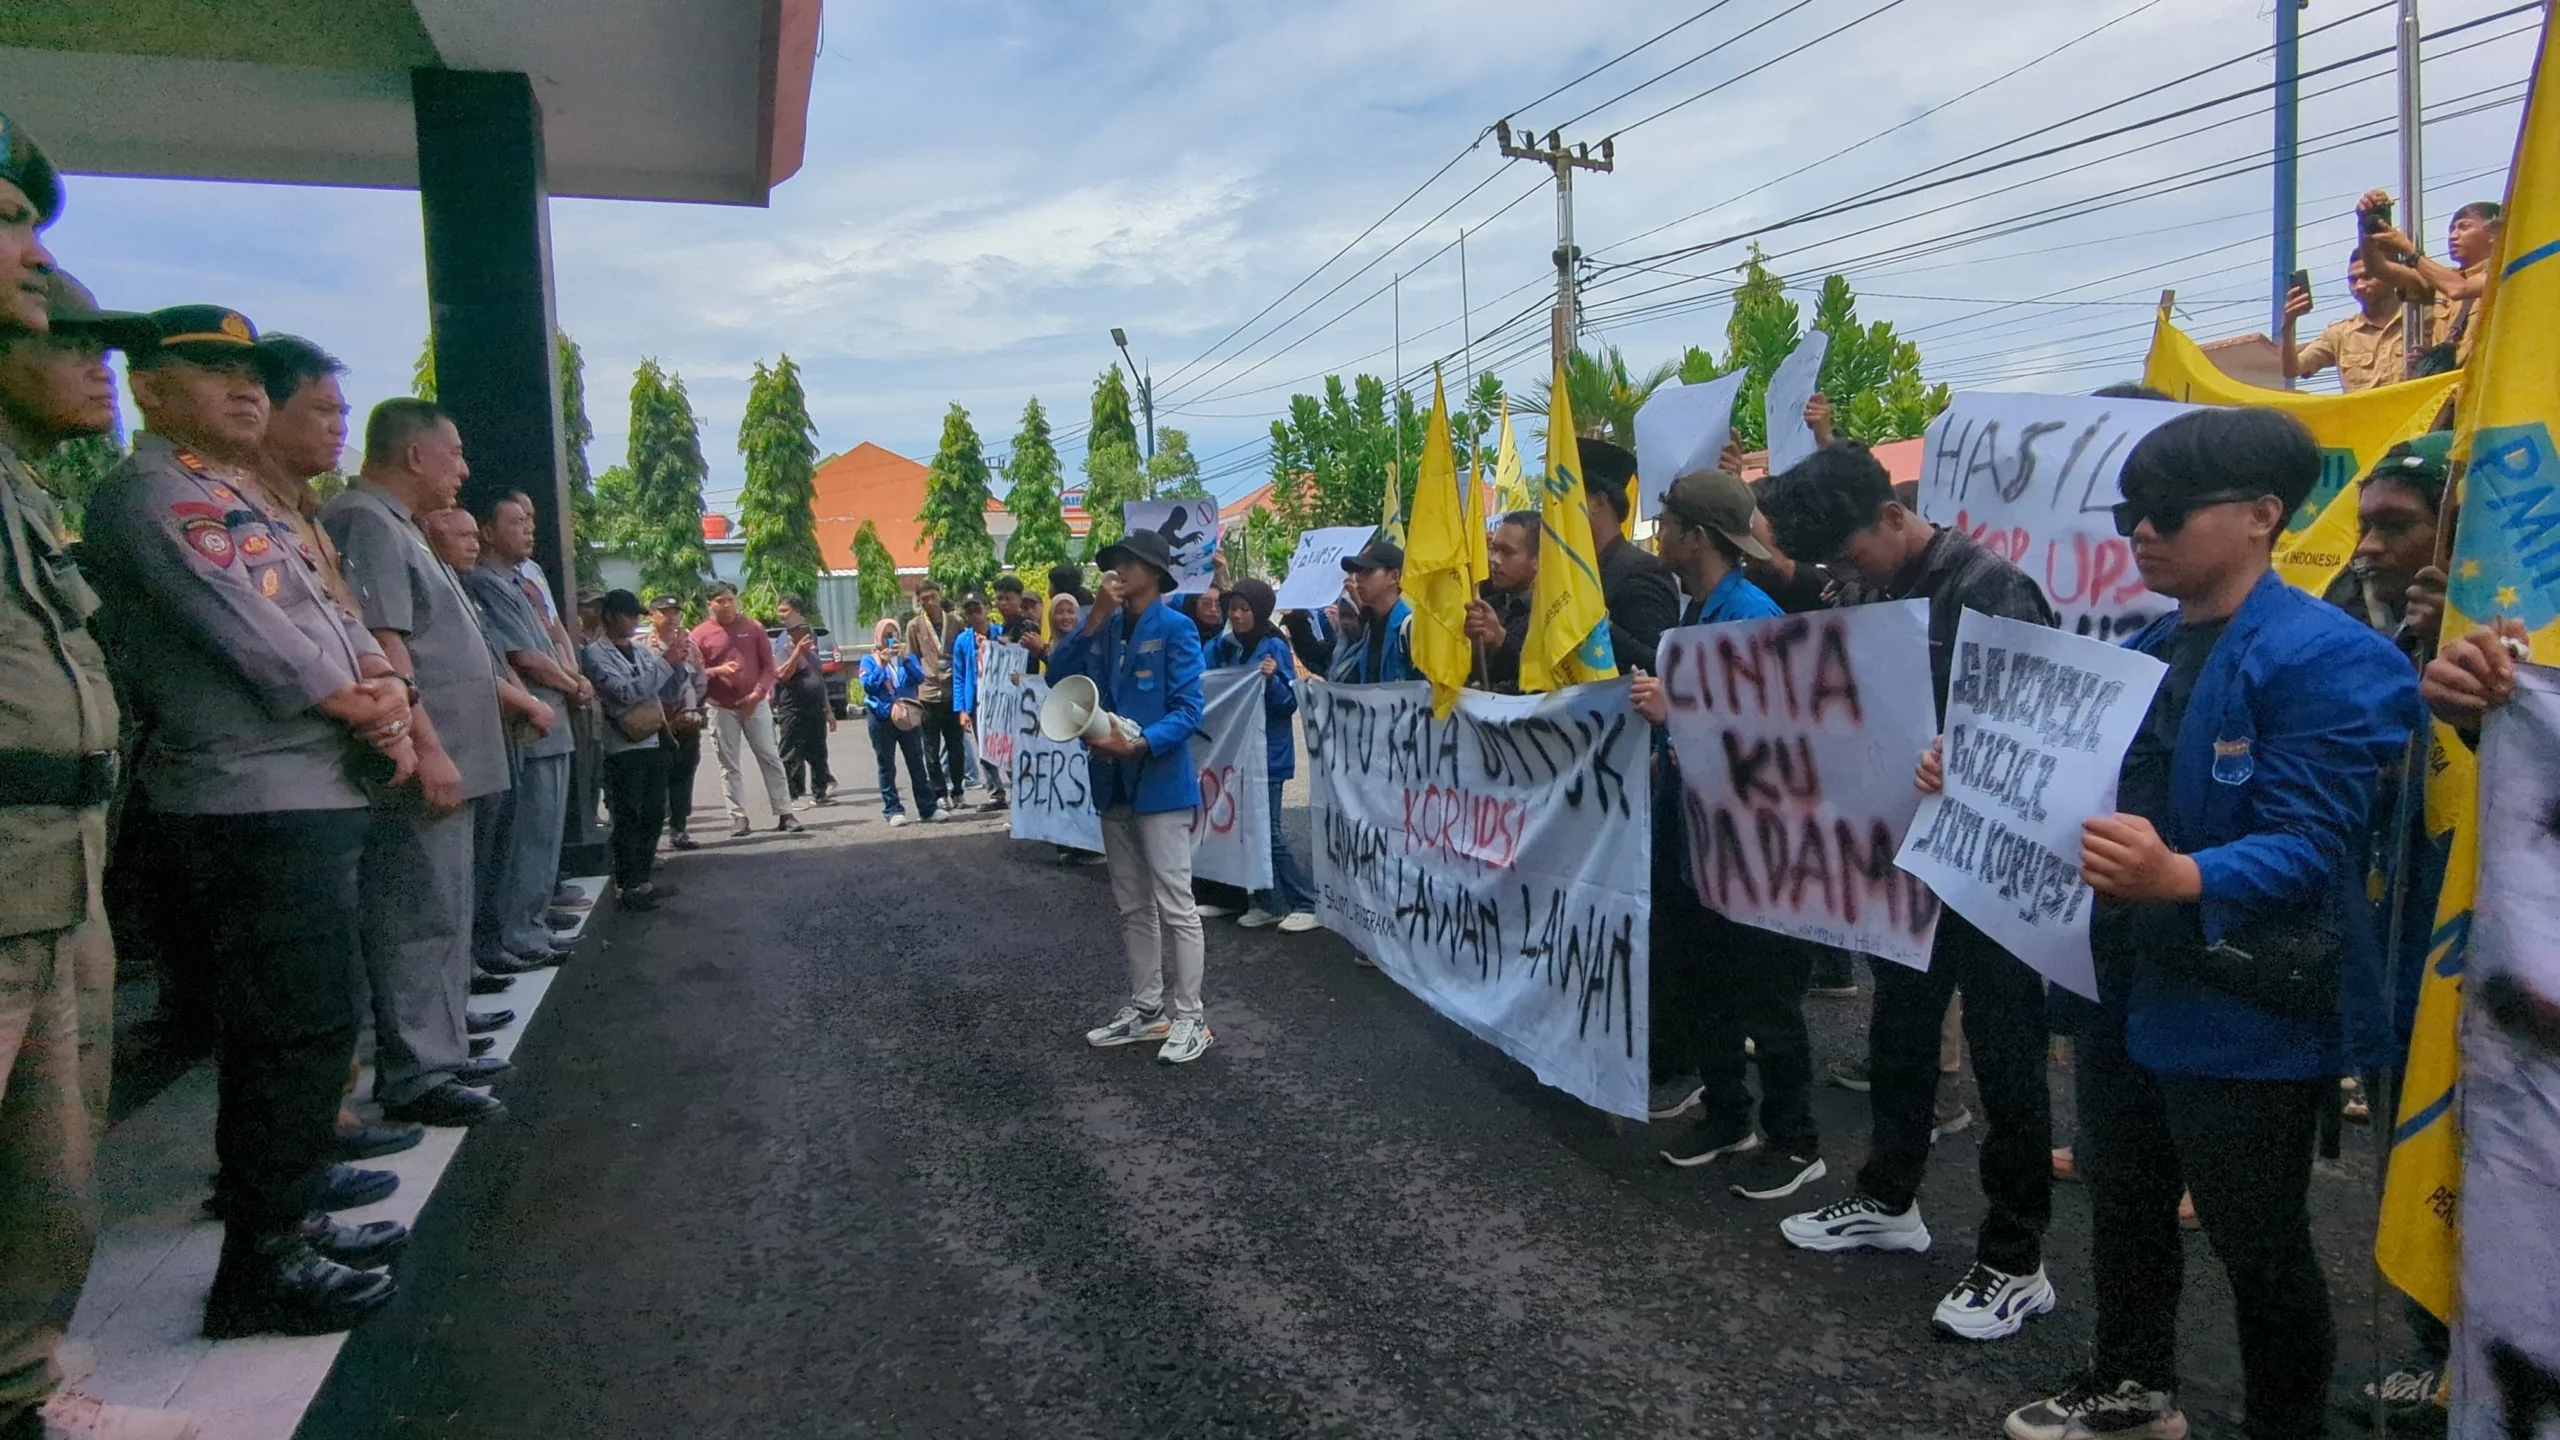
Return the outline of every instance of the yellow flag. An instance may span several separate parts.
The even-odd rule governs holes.
[[[2560,665],[2560,414],[2560,161],[2560,63],[2546,30],[2509,180],[2502,233],[2467,369],[2453,447],[2462,489],[2443,635],[2451,639],[2492,618],[2515,617],[2525,624],[2535,662]],[[2430,832],[2453,832],[2448,870],[2434,926],[2392,1144],[2375,1256],[2387,1279],[2442,1318],[2452,1316],[2463,1155],[2454,1100],[2462,1069],[2457,1022],[2476,891],[2478,774],[2472,751],[2441,729],[2426,795]],[[2477,898],[2488,906],[2551,906],[2551,896],[2496,894]]]
[[[1387,463],[1385,483],[1382,494],[1382,519],[1380,529],[1381,537],[1401,548],[1406,544],[1407,528],[1402,508],[1400,469],[1399,462],[1391,460]]]
[[[1540,514],[1540,562],[1532,593],[1531,619],[1522,646],[1519,683],[1523,693],[1542,692],[1569,685],[1616,677],[1618,670],[1608,630],[1606,606],[1599,578],[1564,368],[1559,363],[1552,379],[1546,431],[1546,467],[1534,507]]]
[[[1506,399],[1502,402],[1499,437],[1493,479],[1497,504],[1503,514],[1536,508],[1537,500],[1524,479]]]
[[[2305,424],[2323,448],[2324,464],[2320,482],[2290,520],[2277,548],[2274,565],[2281,579],[2314,594],[2322,594],[2344,568],[2358,540],[2357,482],[2392,444],[2429,430],[2460,375],[2451,373],[2340,395],[2273,390],[2241,383],[2221,371],[2192,339],[2172,325],[2165,306],[2157,317],[2143,381],[2181,401],[2199,404],[2263,406],[2288,411]]]
[[[1405,558],[1404,595],[1412,611],[1410,646],[1415,665],[1431,683],[1435,715],[1445,718],[1469,676],[1472,655],[1464,630],[1465,608],[1471,593],[1467,562],[1465,505],[1456,472],[1445,396],[1435,375],[1435,398],[1426,424]]]

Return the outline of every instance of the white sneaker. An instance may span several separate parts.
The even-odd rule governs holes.
[[[2007,1273],[1977,1261],[1937,1306],[1932,1320],[1938,1329],[1962,1339],[1980,1341],[2002,1339],[2020,1332],[2030,1317],[2051,1312],[2057,1304],[2056,1294],[2042,1265],[2027,1274]]]
[[[1785,1218],[1780,1227],[1785,1240],[1797,1247],[1824,1253],[1867,1249],[1919,1253],[1929,1250],[1932,1241],[1915,1202],[1899,1214],[1889,1211],[1872,1198],[1859,1194],[1825,1207]]]
[[[1156,1057],[1161,1064],[1183,1064],[1197,1059],[1215,1044],[1214,1036],[1204,1019],[1197,1017],[1185,1017],[1174,1021],[1167,1036]]]
[[[198,1440],[202,1433],[200,1420],[188,1412],[108,1404],[73,1391],[60,1390],[39,1410],[41,1440]]]
[[[1098,1049],[1164,1039],[1171,1029],[1171,1021],[1162,1011],[1146,1012],[1133,1004],[1124,1006],[1107,1024],[1087,1032],[1085,1037],[1089,1045]]]
[[[1233,907],[1208,901],[1195,901],[1195,911],[1201,918],[1223,918],[1235,916],[1240,913]]]
[[[913,817],[902,812],[887,817],[887,824],[893,828],[906,826],[915,823]]]
[[[1267,910],[1258,905],[1253,905],[1239,918],[1238,923],[1241,928],[1257,929],[1270,927],[1279,924],[1283,917]]]
[[[2125,1380],[2110,1388],[2086,1376],[2059,1394],[2021,1407],[2007,1416],[2003,1431],[2012,1440],[2186,1440],[2189,1424],[2168,1393],[2148,1388],[2134,1380]]]
[[[1320,922],[1312,912],[1304,910],[1297,910],[1280,919],[1276,928],[1283,933],[1302,933],[1320,928]]]

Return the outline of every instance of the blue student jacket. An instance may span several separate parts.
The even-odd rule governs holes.
[[[951,694],[953,706],[956,714],[972,714],[977,707],[979,678],[981,671],[981,637],[975,629],[963,629],[954,642],[950,653],[951,665]]]
[[[1097,811],[1125,804],[1140,815],[1190,809],[1199,803],[1199,781],[1188,743],[1202,725],[1204,660],[1196,622],[1170,600],[1162,598],[1134,617],[1125,607],[1094,631],[1081,626],[1057,640],[1050,654],[1050,679],[1081,673],[1095,682],[1106,709],[1141,725],[1147,753],[1135,760],[1123,760],[1088,750],[1089,788]]]
[[[1359,640],[1339,635],[1336,640],[1337,651],[1330,678],[1340,683],[1398,683],[1426,678],[1414,663],[1410,652],[1411,606],[1400,596],[1383,619],[1369,618]],[[1382,627],[1386,635],[1373,665],[1369,637]]]
[[[865,706],[871,718],[885,724],[889,722],[892,703],[897,699],[916,699],[925,674],[921,662],[910,653],[894,665],[884,662],[876,653],[864,657],[859,667]]]
[[[2383,956],[2363,889],[2369,820],[2384,768],[2395,762],[2423,715],[2410,663],[2388,639],[2354,618],[2268,573],[2244,602],[2209,655],[2184,715],[2171,765],[2169,846],[2194,858],[2202,879],[2201,921],[2209,945],[2253,917],[2326,912],[2342,936],[2339,1013],[2328,1023],[2277,1016],[2221,991],[2144,966],[2136,973],[2126,1002],[2125,1033],[2130,1057],[2154,1072],[2233,1079],[2299,1079],[2347,1073],[2378,1060],[2389,1042],[2390,1022],[2382,1003]],[[2159,657],[2180,627],[2175,611],[2137,632],[2126,646]]]
[[[1233,632],[1222,632],[1209,649],[1208,668],[1256,667],[1266,657],[1276,664],[1265,685],[1267,780],[1283,781],[1294,776],[1295,740],[1290,718],[1298,710],[1294,657],[1286,639],[1276,634],[1265,638],[1248,653]]]

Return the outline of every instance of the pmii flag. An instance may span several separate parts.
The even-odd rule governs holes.
[[[2451,373],[2339,395],[2273,390],[2245,384],[2222,372],[2196,343],[2172,324],[2166,306],[2158,314],[2143,381],[2178,400],[2196,404],[2262,406],[2286,411],[2304,423],[2322,447],[2324,465],[2318,485],[2290,519],[2278,543],[2274,566],[2283,580],[2316,595],[2323,593],[2345,567],[2359,539],[2356,484],[2393,444],[2431,429],[2459,375]]]
[[[1498,506],[1503,514],[1536,508],[1536,498],[1523,476],[1506,397],[1502,403],[1499,436],[1493,479]]]
[[[1410,646],[1414,663],[1431,684],[1435,716],[1446,719],[1471,671],[1471,647],[1464,632],[1466,605],[1472,594],[1468,568],[1465,505],[1456,471],[1445,395],[1436,374],[1434,403],[1427,420],[1405,553],[1404,595],[1412,611]]]
[[[2560,77],[2547,23],[2507,190],[2502,233],[2476,321],[2478,338],[2465,371],[2453,450],[2463,486],[2442,634],[2450,639],[2497,618],[2521,620],[2536,663],[2560,664],[2560,417]],[[2425,972],[2389,1162],[2375,1255],[2387,1279],[2444,1319],[2453,1311],[2463,1159],[2455,1105],[2462,1067],[2458,1036],[2462,978],[2477,905],[2550,909],[2560,899],[2549,894],[2478,894],[2478,778],[2473,752],[2441,730],[2427,797],[2430,829],[2451,828],[2453,843]]]
[[[1522,645],[1519,684],[1525,694],[1615,677],[1618,672],[1607,626],[1607,610],[1598,572],[1564,366],[1558,364],[1552,379],[1546,438],[1546,466],[1534,507],[1540,515],[1539,567],[1532,591],[1531,618]]]

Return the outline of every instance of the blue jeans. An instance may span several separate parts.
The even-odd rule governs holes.
[[[1282,916],[1313,908],[1314,897],[1311,884],[1288,849],[1282,815],[1282,796],[1287,780],[1268,781],[1272,885],[1268,890],[1253,892],[1252,901],[1269,913]]]
[[[874,717],[867,722],[877,765],[879,790],[885,816],[897,816],[903,812],[895,774],[897,757],[903,752],[908,773],[916,793],[920,816],[929,820],[937,811],[937,796],[925,757],[924,730],[900,730],[891,722]]]

